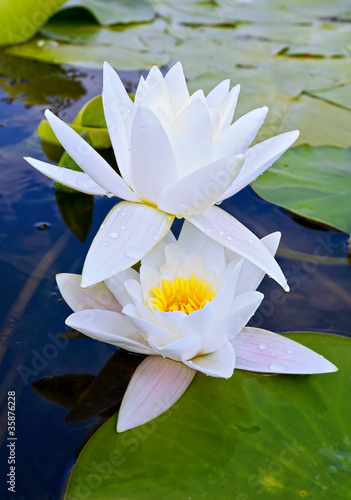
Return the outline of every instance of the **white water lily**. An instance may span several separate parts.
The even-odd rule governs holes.
[[[185,221],[178,242],[170,234],[141,260],[140,273],[130,268],[88,289],[80,288],[80,275],[62,274],[57,276],[58,285],[65,300],[75,312],[66,320],[66,324],[93,338],[134,352],[148,355],[139,366],[134,374],[123,399],[118,419],[117,430],[121,432],[145,423],[161,414],[173,405],[188,387],[197,371],[210,376],[228,378],[232,376],[234,367],[259,372],[308,374],[335,371],[335,366],[321,356],[291,340],[268,331],[245,326],[260,304],[263,297],[256,289],[265,274],[259,268],[216,243]],[[273,233],[262,239],[262,243],[271,255],[275,254],[281,233]]]
[[[105,117],[121,176],[70,127],[47,110],[45,115],[59,141],[85,173],[73,171],[30,158],[25,159],[41,172],[51,178],[85,193],[118,197],[127,201],[118,204],[111,210],[97,234],[87,255],[82,274],[82,286],[87,287],[103,280],[133,265],[151,250],[167,233],[175,217],[185,218],[209,237],[257,265],[288,290],[286,279],[277,263],[257,237],[238,221],[214,205],[235,194],[261,174],[291,146],[299,135],[298,131],[287,132],[250,147],[269,110],[265,107],[251,111],[231,124],[239,92],[239,85],[229,90],[230,80],[224,80],[205,97],[201,89],[189,95],[181,63],[172,67],[164,77],[156,66],[151,69],[146,79],[141,78],[133,103],[115,71],[105,62],[104,71],[103,100]]]

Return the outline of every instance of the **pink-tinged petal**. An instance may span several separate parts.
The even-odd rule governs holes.
[[[76,312],[88,309],[98,309],[109,310],[121,313],[122,307],[111,292],[103,282],[97,284],[93,287],[86,289],[81,289],[81,276],[74,274],[58,274],[56,277],[58,287],[63,298],[72,310]]]
[[[68,125],[61,120],[48,110],[46,110],[45,115],[57,138],[64,148],[73,159],[91,179],[107,191],[120,198],[135,202],[140,201],[136,195],[131,190],[125,182],[99,154],[77,133]]]
[[[167,234],[173,221],[173,218],[148,205],[126,202],[121,202],[111,210],[101,226],[91,245],[84,264],[82,276],[82,287],[87,287],[104,280],[135,264],[146,254]]]
[[[181,363],[160,357],[162,356],[148,356],[137,368],[130,382],[122,402],[118,417],[117,428],[117,432],[123,432],[143,424],[157,417],[169,409],[183,394],[195,376],[196,372]]]
[[[240,85],[235,85],[237,86],[233,87],[218,109],[221,117],[217,133],[220,134],[229,127],[233,119],[234,114],[238,98],[240,91]]]
[[[221,197],[218,201],[222,201],[232,196],[252,182],[276,161],[297,139],[299,135],[299,131],[296,130],[278,135],[256,145],[246,151],[244,163],[239,174],[233,183]]]
[[[114,345],[132,352],[144,354],[153,354],[152,350],[140,334],[125,316],[117,312],[93,309],[82,310],[69,316],[66,321],[67,325],[94,339]]]
[[[205,211],[201,214],[196,216],[186,217],[189,221],[215,241],[231,250],[259,267],[275,280],[287,291],[289,290],[286,279],[277,262],[266,247],[252,232],[233,217],[218,207],[213,206]]]
[[[309,349],[304,346],[285,337],[268,331],[257,328],[246,327],[231,341],[236,354],[236,368],[257,372],[272,373],[299,374],[308,374],[327,373],[337,371],[336,367],[322,356]]]
[[[242,271],[240,275],[236,293],[238,294],[243,293],[247,291],[256,290],[264,277],[266,273],[252,263],[245,259],[244,258]],[[272,233],[261,239],[261,241],[266,247],[273,257],[275,256],[277,249],[279,245],[281,234],[280,232]]]
[[[201,96],[195,99],[193,95],[187,103],[167,129],[167,132],[175,155],[178,172],[178,179],[182,178],[211,162],[212,148],[212,123],[209,111],[205,100]]]
[[[162,347],[176,340],[175,334],[170,330],[164,327],[157,323],[157,318],[155,317],[153,322],[149,320],[140,317],[136,308],[133,304],[127,304],[123,309],[123,313],[147,341],[151,341]]]
[[[134,191],[145,201],[156,203],[161,194],[172,184],[177,180],[177,171],[176,162],[173,150],[166,132],[159,120],[152,110],[144,106],[140,106],[137,111],[133,122],[131,134],[131,181]]]
[[[158,200],[158,207],[165,212],[186,217],[199,214],[207,208],[213,205],[216,201],[232,182],[239,172],[243,161],[243,155],[237,155],[224,158],[208,164],[178,181],[167,189]]]
[[[216,351],[208,354],[196,357],[188,361],[184,362],[188,367],[204,373],[209,376],[216,377],[226,378],[226,379],[231,377],[233,373],[235,365],[235,352],[231,343],[227,342],[223,347]]]
[[[227,79],[219,83],[214,89],[210,91],[206,98],[207,103],[209,108],[216,109],[219,107],[227,96],[229,92],[230,81],[231,80]]]
[[[167,86],[171,103],[176,114],[184,106],[186,102],[189,97],[189,93],[187,87],[182,65],[180,62],[178,62],[169,70],[164,79]]]
[[[57,166],[38,160],[28,157],[23,158],[41,173],[52,179],[81,192],[94,195],[106,195],[107,191],[95,182],[86,174],[78,171],[74,171],[67,168]]]
[[[166,357],[175,361],[184,362],[196,356],[199,352],[201,348],[201,342],[199,337],[195,336],[186,336],[180,339],[178,339],[162,347],[160,347],[154,342],[149,338],[148,342],[153,351],[163,357]]]
[[[268,107],[263,107],[254,110],[246,114],[237,120],[217,138],[214,144],[214,158],[220,158],[226,156],[243,153],[245,153],[261,127],[265,119],[268,112]]]
[[[130,174],[129,169],[130,161],[129,142],[126,131],[125,122],[133,111],[134,104],[128,95],[118,75],[109,64],[105,61],[103,75],[103,90],[102,94],[105,117],[111,141],[120,172],[127,183],[130,183]]]

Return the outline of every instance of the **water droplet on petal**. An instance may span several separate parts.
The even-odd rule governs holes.
[[[108,198],[112,198],[114,196],[113,193],[109,192],[107,192],[106,195]]]
[[[144,255],[144,252],[137,248],[129,248],[131,249],[126,249],[124,253],[125,253],[126,256],[132,259],[137,261],[141,259]]]
[[[242,236],[238,235],[237,237],[239,240],[242,239]]]
[[[125,212],[121,212],[121,216],[125,216],[127,214]]]
[[[230,241],[234,240],[233,239],[231,236],[227,236],[227,240]]]
[[[254,242],[254,240],[250,238],[249,240],[248,238],[248,242],[251,244],[255,243]]]
[[[224,232],[220,230],[219,232],[218,230],[218,234],[221,236],[225,235],[224,234]]]
[[[121,228],[121,230],[125,230],[126,228],[126,226],[122,225]]]
[[[270,370],[274,372],[285,372],[286,370],[286,365],[285,365],[281,363],[272,363],[274,364],[270,365]]]
[[[294,351],[290,349],[289,351],[288,349],[288,354],[292,354],[293,352]]]
[[[213,230],[209,227],[208,227],[205,229],[209,232],[210,232]]]
[[[119,235],[118,234],[117,232],[112,232],[111,231],[110,236],[112,239],[117,239]]]
[[[259,344],[259,348],[260,350],[264,350],[268,347],[264,344]]]
[[[104,242],[104,245],[107,246],[108,244],[108,242]]]

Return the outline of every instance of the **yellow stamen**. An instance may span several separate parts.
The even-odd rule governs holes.
[[[166,312],[177,311],[182,311],[188,314],[196,310],[202,309],[206,303],[212,300],[215,296],[215,292],[210,291],[212,287],[208,284],[204,284],[204,280],[202,279],[197,282],[195,275],[192,275],[190,279],[177,278],[173,281],[162,280],[160,287],[153,288],[152,291],[155,296],[149,299],[149,304],[155,309]]]

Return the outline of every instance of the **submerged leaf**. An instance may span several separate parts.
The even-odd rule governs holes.
[[[66,409],[71,409],[79,398],[86,390],[95,379],[95,375],[83,374],[66,374],[64,375],[51,377],[38,380],[32,384],[33,389],[43,398]]]
[[[91,227],[93,218],[94,200],[92,195],[76,192],[72,192],[56,191],[56,200],[63,219],[70,231],[76,236],[79,241],[84,242],[88,235]]]

